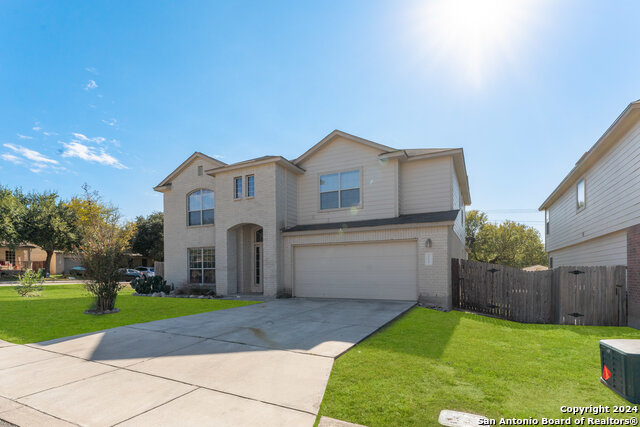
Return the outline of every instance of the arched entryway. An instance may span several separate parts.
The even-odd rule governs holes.
[[[263,256],[263,228],[256,224],[240,224],[229,229],[227,238],[228,248],[228,273],[229,291],[235,289],[235,293],[240,294],[263,294],[264,287],[263,283],[264,279]]]

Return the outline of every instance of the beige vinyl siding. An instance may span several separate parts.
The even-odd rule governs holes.
[[[553,267],[566,266],[587,266],[610,265],[627,265],[627,235],[626,230],[613,233],[571,246],[550,252],[549,256],[553,258]]]
[[[286,217],[287,227],[297,225],[298,209],[298,176],[290,171],[286,171],[286,186],[287,198]]]
[[[452,210],[452,189],[453,163],[450,157],[410,161],[400,162],[400,214],[406,214]]]
[[[298,177],[298,224],[305,224],[395,217],[397,192],[395,174],[395,160],[381,161],[377,158],[381,151],[343,138],[337,138],[299,165],[307,171]],[[319,200],[319,176],[328,173],[347,171],[361,169],[361,198],[362,208],[352,208],[321,211]]]
[[[451,184],[452,192],[452,209],[459,209],[462,205],[461,200],[462,200],[459,183],[455,172],[455,168],[453,166],[451,169],[451,180],[452,186]]]
[[[215,226],[209,225],[187,227],[187,195],[193,191],[202,188],[214,191],[215,221],[218,222],[218,195],[215,191],[215,179],[207,174],[197,175],[198,166],[202,166],[205,170],[216,166],[213,162],[208,162],[203,159],[196,159],[177,176],[173,179],[170,190],[164,193],[164,240],[165,278],[169,284],[173,283],[178,286],[188,281],[188,257],[187,248],[210,247],[215,246]]]
[[[564,194],[550,206],[550,233],[546,237],[546,245],[549,252],[624,229],[640,222],[640,124],[635,126],[628,132],[583,175],[586,181],[586,207],[578,213],[576,210],[576,184],[582,176],[578,178]]]
[[[459,209],[459,213],[454,223],[453,230],[458,238],[464,246],[466,241],[465,236],[466,233],[465,228],[465,208],[458,180],[455,172],[455,168],[452,167],[451,173],[452,181],[452,209]]]

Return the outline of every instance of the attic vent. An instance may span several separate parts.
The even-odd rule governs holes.
[[[203,166],[201,165],[197,167],[197,172],[198,176],[202,176],[203,174]]]

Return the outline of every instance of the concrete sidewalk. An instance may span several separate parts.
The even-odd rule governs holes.
[[[335,358],[369,335],[413,306],[411,302],[350,301],[289,299],[116,328],[94,333],[23,346],[0,342],[0,419],[19,425],[80,425],[99,426],[122,425],[263,425],[310,426],[314,423]]]
[[[59,281],[46,281],[42,284],[45,285],[54,285],[75,284],[81,284],[85,283],[81,280],[61,280]],[[5,286],[14,286],[19,285],[19,283],[15,281],[9,281],[5,282],[0,282],[0,287]]]

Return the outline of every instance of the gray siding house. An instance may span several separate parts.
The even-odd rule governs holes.
[[[580,157],[574,167],[538,209],[545,211],[546,237],[545,242],[551,267],[565,266],[626,265],[629,294],[629,324],[639,327],[640,321],[640,105],[637,101],[630,104],[590,149]]]
[[[450,261],[452,257],[466,258],[464,227],[465,206],[471,203],[463,149],[396,149],[335,130],[293,161],[277,156],[266,156],[229,165],[198,152],[194,153],[154,189],[164,194],[165,234],[165,277],[176,286],[191,283],[215,286],[218,294],[258,294],[268,296],[284,294],[300,297],[417,300],[442,308],[451,308]]]

